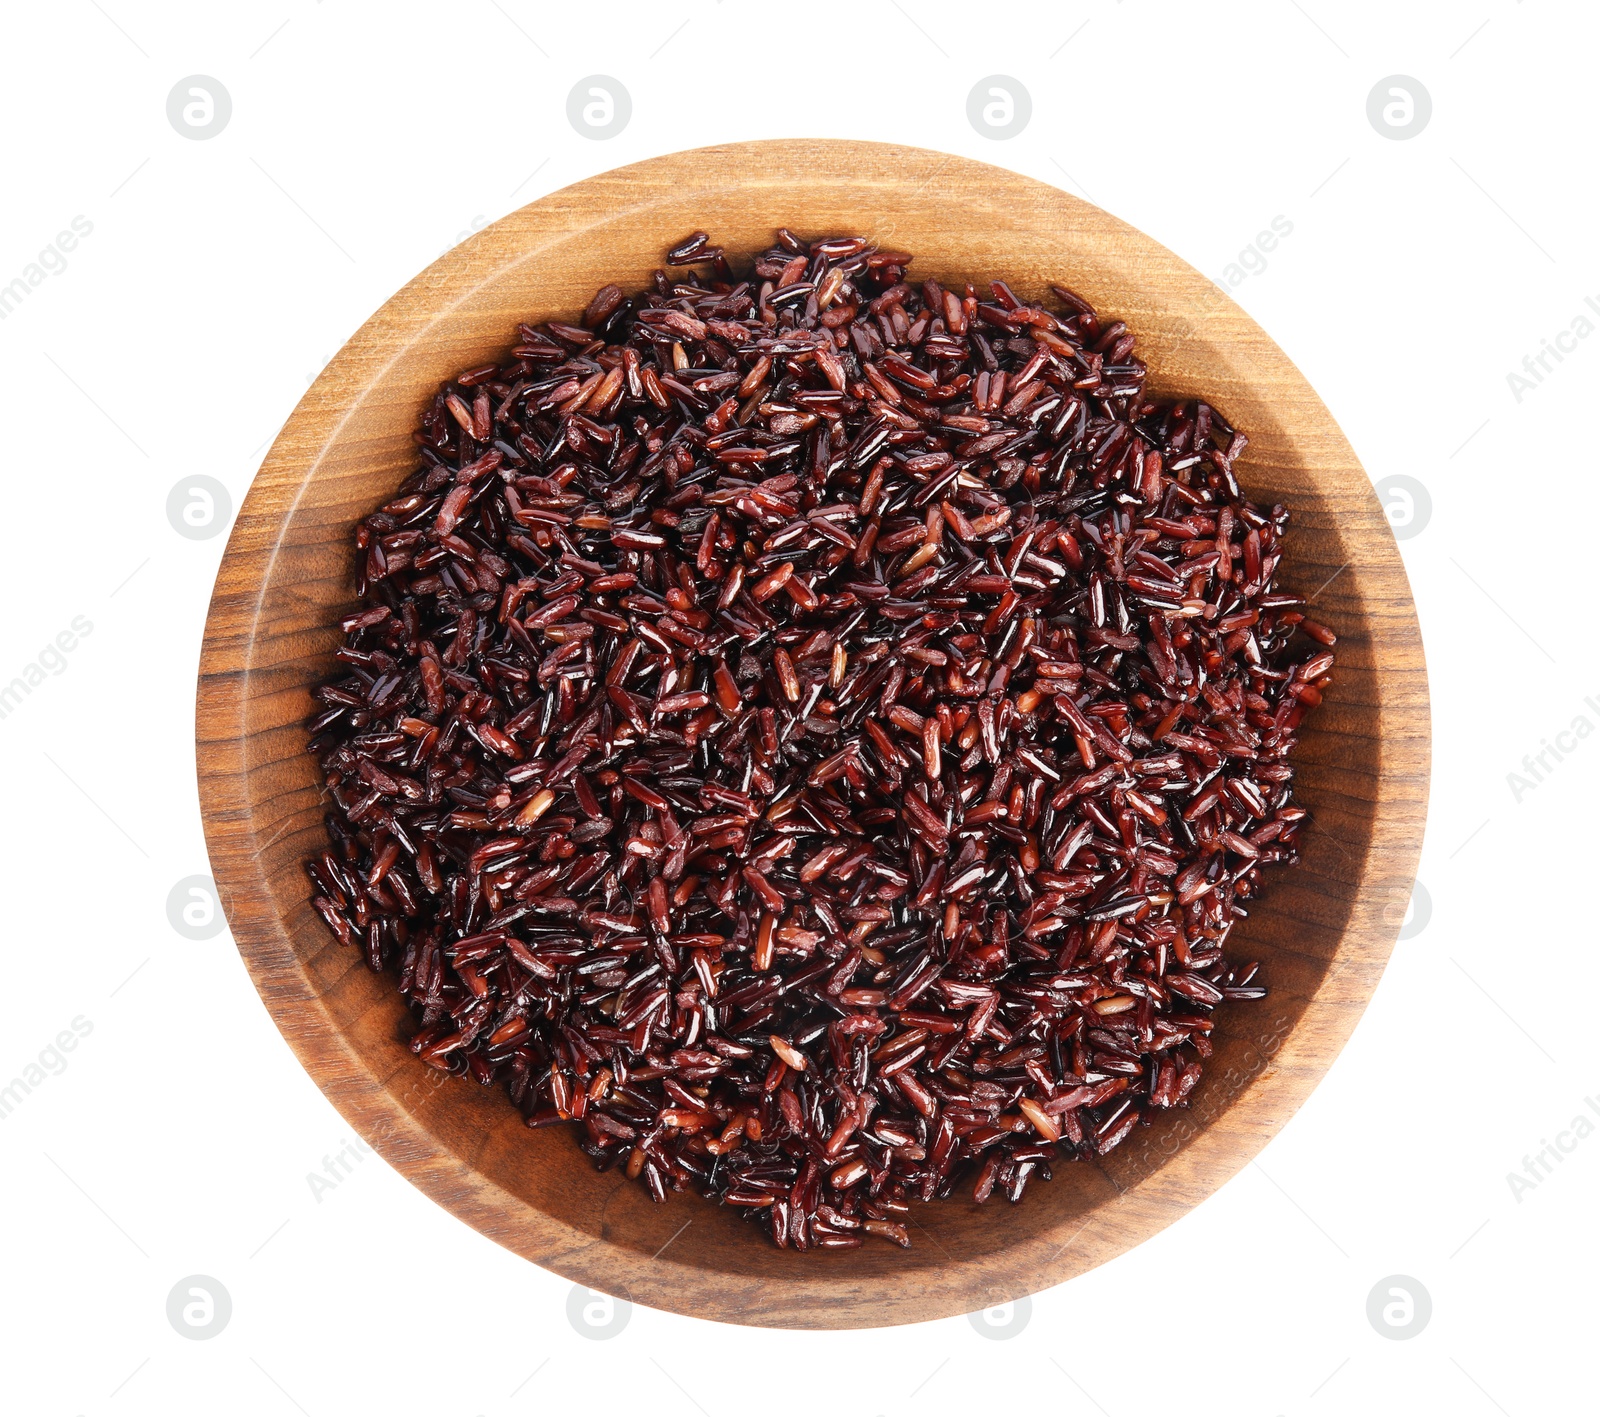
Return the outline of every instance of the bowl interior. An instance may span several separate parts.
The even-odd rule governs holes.
[[[1355,456],[1320,402],[1279,350],[1219,289],[1147,238],[1070,196],[1010,173],[941,154],[861,143],[748,144],[663,158],[589,180],[511,215],[445,256],[386,305],[333,361],[285,426],[242,509],[216,586],[203,657],[197,735],[212,865],[238,941],[266,1001],[313,1076],[370,1143],[440,1202],[509,1248],[588,1285],[683,1313],[770,1325],[867,1326],[964,1312],[1032,1292],[1107,1259],[1183,1213],[1245,1163],[1285,1121],[1337,1054],[1377,981],[1408,898],[1425,805],[1428,719],[1420,637],[1393,538]],[[1249,496],[1294,511],[1284,580],[1341,634],[1335,685],[1309,724],[1296,757],[1299,792],[1314,818],[1299,869],[1277,870],[1230,952],[1261,959],[1269,997],[1222,1010],[1216,1053],[1188,1112],[1165,1115],[1102,1161],[1062,1165],[1019,1206],[954,1199],[917,1209],[912,1251],[875,1246],[830,1255],[779,1252],[734,1212],[685,1194],[660,1207],[618,1174],[598,1175],[561,1129],[527,1130],[503,1094],[430,1071],[401,1046],[411,1027],[393,985],[334,943],[311,908],[301,861],[324,841],[315,764],[304,749],[311,688],[331,672],[339,617],[354,599],[350,528],[414,468],[410,430],[442,378],[503,354],[519,321],[577,317],[600,284],[642,287],[670,244],[701,227],[734,254],[760,248],[782,224],[808,236],[859,232],[916,255],[912,275],[956,283],[1002,277],[1027,298],[1063,282],[1134,329],[1156,393],[1206,397],[1252,440],[1238,471]]]

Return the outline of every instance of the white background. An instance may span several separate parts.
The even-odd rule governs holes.
[[[612,1407],[720,1417],[751,1406],[743,1382],[777,1378],[765,1402],[850,1417],[1015,1407],[1073,1414],[1535,1413],[1589,1408],[1599,1140],[1562,1131],[1600,1089],[1592,986],[1594,814],[1600,743],[1589,737],[1518,801],[1506,776],[1580,715],[1600,726],[1594,623],[1597,339],[1582,343],[1518,402],[1506,377],[1600,297],[1592,87],[1599,29],[1591,7],[1550,3],[958,4],[690,5],[256,3],[222,6],[66,0],[5,9],[2,287],[80,214],[94,230],[0,322],[6,534],[0,544],[0,684],[20,673],[78,615],[94,628],[0,724],[6,914],[0,1083],[24,1070],[78,1016],[93,1029],[0,1123],[5,1283],[0,1289],[0,1407],[19,1414],[413,1412],[468,1417]],[[206,473],[241,501],[268,442],[326,359],[389,294],[473,228],[574,180],[651,155],[718,141],[835,135],[917,144],[995,162],[1089,197],[1219,279],[1276,215],[1294,230],[1233,293],[1307,373],[1376,479],[1409,475],[1430,491],[1432,519],[1401,543],[1424,628],[1434,705],[1434,805],[1420,874],[1429,896],[1350,1045],[1303,1111],[1239,1178],[1164,1233],[1095,1272],[1036,1297],[1022,1333],[997,1342],[963,1318],[893,1331],[800,1334],[732,1329],[640,1309],[603,1345],[568,1324],[569,1284],[496,1248],[369,1156],[318,1199],[307,1181],[351,1136],[276,1033],[225,933],[196,943],[168,924],[168,891],[207,868],[194,786],[191,701],[204,612],[225,538],[183,539],[164,511],[175,482]],[[168,90],[192,74],[213,75],[232,95],[231,123],[212,140],[188,141],[166,118]],[[627,86],[632,122],[610,141],[587,140],[566,121],[567,91],[596,72]],[[967,121],[968,90],[998,73],[1032,93],[1032,122],[1008,142],[982,137]],[[1368,123],[1368,91],[1396,73],[1421,80],[1434,109],[1421,135],[1395,142]],[[197,1273],[227,1288],[232,1321],[209,1342],[181,1337],[165,1315],[171,1287]],[[1366,1317],[1369,1290],[1392,1274],[1427,1289],[1432,1321],[1408,1342],[1382,1337]],[[1574,1149],[1519,1199],[1506,1178],[1559,1132]]]

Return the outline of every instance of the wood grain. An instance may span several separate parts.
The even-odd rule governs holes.
[[[575,1281],[652,1306],[723,1321],[805,1328],[881,1326],[968,1312],[1052,1286],[1119,1254],[1184,1214],[1242,1167],[1284,1124],[1333,1062],[1374,990],[1405,910],[1422,832],[1429,768],[1429,708],[1419,628],[1395,542],[1366,476],[1329,413],[1281,351],[1217,287],[1150,239],[1070,195],[996,168],[925,150],[848,142],[788,141],[725,146],[663,157],[581,182],[510,215],[443,257],[387,303],[342,350],[302,400],[266,458],[233,529],[206,623],[197,706],[198,769],[210,859],[235,937],[266,1005],[311,1075],[358,1132],[430,1197],[502,1245]],[[1188,1113],[1164,1116],[1101,1163],[1062,1165],[1019,1206],[954,1200],[918,1208],[913,1250],[876,1246],[835,1254],[779,1252],[732,1211],[687,1195],[658,1207],[616,1174],[600,1176],[557,1128],[530,1133],[501,1094],[429,1071],[402,1046],[407,1020],[393,985],[334,944],[310,907],[301,862],[323,839],[314,763],[304,750],[311,687],[331,672],[337,618],[353,600],[349,528],[412,469],[410,430],[442,378],[502,355],[518,320],[574,319],[600,284],[642,285],[668,245],[702,227],[735,253],[765,246],[778,224],[812,235],[860,232],[916,254],[916,274],[956,282],[1002,276],[1029,298],[1060,280],[1134,328],[1156,392],[1209,397],[1252,441],[1239,473],[1249,495],[1294,509],[1287,578],[1342,635],[1336,681],[1298,750],[1300,792],[1314,819],[1301,868],[1274,874],[1252,919],[1233,936],[1238,951],[1262,958],[1269,999],[1224,1010],[1217,1053]]]

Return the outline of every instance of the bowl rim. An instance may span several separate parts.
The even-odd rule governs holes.
[[[583,1285],[676,1312],[732,1322],[788,1327],[876,1326],[949,1316],[1033,1293],[1094,1267],[1154,1234],[1210,1195],[1258,1153],[1305,1100],[1347,1040],[1379,981],[1401,922],[1393,903],[1409,896],[1425,822],[1430,753],[1426,672],[1415,611],[1396,543],[1345,436],[1287,357],[1216,285],[1149,237],[1068,193],[998,167],[926,149],[846,140],[774,140],[720,145],[660,156],[584,179],[506,215],[426,267],[362,324],[299,401],[265,456],[231,530],[207,614],[196,699],[197,770],[204,828],[218,894],[255,988],[304,1068],[357,1132],[427,1196],[506,1248]],[[985,1267],[982,1277],[920,1273],[914,1285],[888,1283],[865,1295],[804,1255],[782,1283],[793,1292],[774,1302],[665,1253],[647,1262],[524,1203],[449,1150],[375,1073],[332,1016],[273,899],[249,797],[248,706],[268,689],[253,657],[266,593],[290,518],[352,412],[408,345],[449,320],[455,306],[509,262],[571,237],[574,220],[609,215],[630,183],[654,188],[762,186],[819,172],[868,185],[899,167],[924,170],[933,170],[1094,224],[1143,265],[1154,267],[1196,306],[1218,311],[1249,340],[1251,356],[1309,397],[1299,417],[1338,452],[1348,494],[1364,492],[1383,529],[1370,570],[1387,592],[1382,636],[1373,635],[1374,670],[1390,730],[1378,734],[1381,769],[1360,886],[1336,954],[1292,1032],[1266,1056],[1235,1098],[1172,1158],[1052,1247],[1029,1243],[1008,1267]],[[351,401],[335,392],[355,385],[364,392]]]

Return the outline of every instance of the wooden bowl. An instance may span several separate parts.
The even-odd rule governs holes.
[[[264,1001],[304,1065],[354,1129],[429,1196],[502,1245],[579,1283],[659,1308],[729,1322],[800,1328],[867,1327],[938,1318],[1008,1301],[1073,1277],[1139,1243],[1211,1194],[1276,1134],[1332,1063],[1372,994],[1404,913],[1423,829],[1429,765],[1429,710],[1419,627],[1395,542],[1366,476],[1327,410],[1286,357],[1216,286],[1149,238],[1068,194],[997,168],[930,151],[856,142],[774,141],[677,153],[589,179],[522,208],[442,257],[387,303],[342,350],[302,400],[266,458],[234,526],[209,609],[198,688],[197,745],[200,791],[212,868],[236,939]],[[834,1253],[780,1251],[733,1210],[687,1195],[658,1206],[616,1172],[598,1175],[562,1129],[528,1130],[503,1094],[430,1071],[402,1045],[409,1026],[392,978],[372,976],[355,952],[336,946],[311,908],[301,862],[324,841],[315,765],[304,749],[311,688],[332,671],[338,617],[353,602],[352,522],[385,499],[414,466],[411,429],[442,378],[501,356],[519,320],[574,319],[601,283],[642,286],[668,246],[700,227],[736,254],[765,246],[780,224],[809,235],[862,233],[916,255],[915,272],[949,283],[1003,277],[1030,299],[1062,281],[1135,330],[1155,392],[1209,398],[1252,439],[1239,473],[1249,495],[1294,510],[1286,578],[1341,635],[1335,683],[1298,748],[1299,792],[1313,819],[1300,868],[1276,871],[1232,952],[1261,958],[1270,997],[1222,1010],[1217,1051],[1187,1112],[1164,1115],[1102,1161],[1061,1165],[1018,1206],[956,1198],[916,1209],[913,1249],[876,1245]]]

